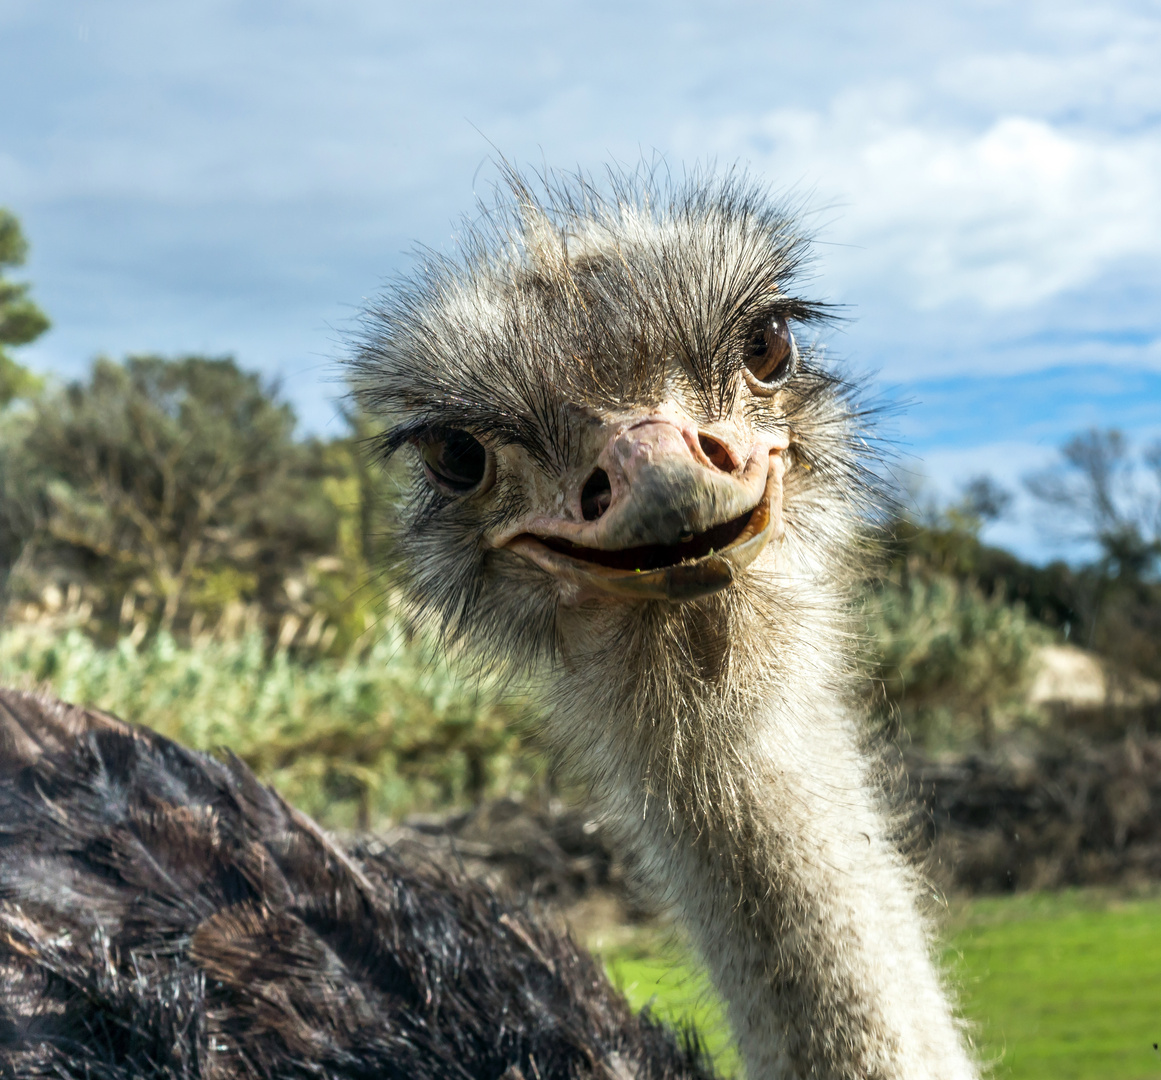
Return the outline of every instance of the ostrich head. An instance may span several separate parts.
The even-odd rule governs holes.
[[[794,222],[743,179],[697,179],[669,191],[623,181],[605,198],[580,181],[550,186],[542,198],[510,175],[507,200],[467,231],[457,258],[429,257],[418,276],[371,312],[356,367],[362,405],[388,420],[380,448],[388,454],[407,449],[414,478],[397,526],[407,592],[417,609],[437,616],[445,632],[516,668],[619,648],[634,630],[666,638],[666,657],[693,657],[699,678],[722,675],[756,604],[786,618],[787,581],[805,574],[818,583],[836,578],[862,491],[851,411],[841,384],[825,371],[809,339],[827,309],[796,292],[808,245]]]

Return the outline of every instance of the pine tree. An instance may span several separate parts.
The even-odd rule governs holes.
[[[27,255],[28,246],[17,218],[10,212],[0,207],[0,409],[10,403],[14,398],[32,394],[40,387],[40,380],[10,357],[4,346],[17,346],[30,343],[46,331],[50,324],[46,314],[28,297],[29,285],[6,280],[2,273],[5,268],[22,266]]]

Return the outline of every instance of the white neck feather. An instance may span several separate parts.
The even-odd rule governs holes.
[[[919,883],[895,847],[855,728],[821,659],[836,650],[814,648],[792,657],[786,642],[750,659],[745,672],[721,670],[718,679],[643,676],[651,660],[636,651],[632,635],[624,635],[620,649],[559,670],[548,737],[593,786],[613,825],[641,860],[648,884],[669,900],[683,917],[726,1002],[750,1080],[797,1077],[968,1080],[976,1075],[931,959],[925,924],[916,907]]]

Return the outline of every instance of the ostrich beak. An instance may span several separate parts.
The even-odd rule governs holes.
[[[575,604],[603,594],[630,600],[691,601],[726,589],[782,530],[781,508],[785,437],[760,435],[742,455],[723,439],[707,436],[681,417],[652,417],[619,426],[608,440],[589,476],[576,478],[580,488],[569,501],[581,513],[537,515],[502,545],[557,577],[567,588],[568,599]]]

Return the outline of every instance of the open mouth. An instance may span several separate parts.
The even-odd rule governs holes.
[[[577,560],[616,570],[629,571],[647,571],[661,569],[693,561],[723,550],[736,541],[747,529],[757,510],[755,508],[732,520],[713,527],[686,540],[669,545],[655,544],[612,550],[577,545],[561,538],[540,536],[535,538],[550,550]]]
[[[573,587],[573,602],[602,593],[632,600],[661,600],[677,602],[700,599],[726,588],[761,552],[777,528],[777,513],[771,510],[771,484],[763,497],[753,509],[690,538],[670,545],[658,544],[619,549],[604,549],[578,545],[558,537],[521,534],[505,545],[512,551],[526,558]]]

